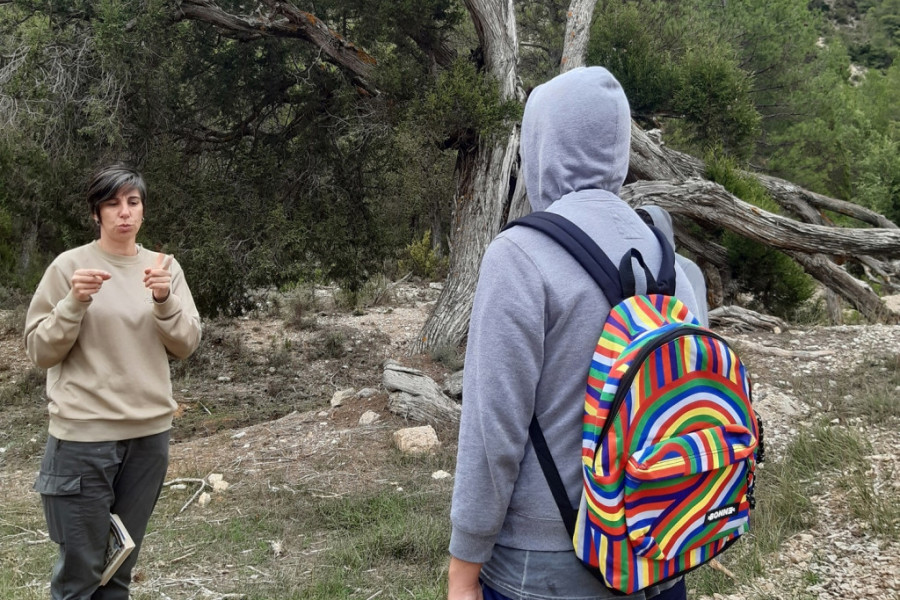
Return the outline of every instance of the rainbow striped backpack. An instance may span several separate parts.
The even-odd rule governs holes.
[[[742,362],[722,337],[701,326],[683,303],[673,296],[675,286],[674,251],[660,231],[653,229],[663,248],[663,264],[659,275],[653,276],[637,250],[628,252],[617,269],[588,235],[559,215],[540,211],[513,222],[543,231],[568,251],[595,278],[612,306],[588,369],[582,438],[583,492],[577,512],[571,505],[535,415],[530,425],[530,437],[579,558],[608,588],[629,594],[678,576],[718,555],[748,531],[756,463],[762,459],[761,430],[751,404],[750,380]],[[642,266],[648,293],[636,295],[633,261]]]

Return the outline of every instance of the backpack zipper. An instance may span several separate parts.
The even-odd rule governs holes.
[[[615,417],[638,371],[639,367],[650,354],[660,347],[680,337],[697,334],[715,339],[727,345],[727,341],[719,335],[709,330],[693,325],[685,324],[672,329],[648,346],[644,347],[630,364],[617,389],[596,445],[591,469],[594,470],[599,453],[597,451],[611,428]]]

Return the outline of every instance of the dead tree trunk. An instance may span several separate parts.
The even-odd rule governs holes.
[[[596,5],[596,0],[572,0],[567,11],[567,19],[566,30],[563,42],[563,50],[559,68],[561,73],[585,65],[587,47],[592,16]],[[519,174],[517,168],[517,179],[510,206],[508,217],[509,222],[530,213],[530,209],[524,184],[524,178]]]
[[[694,178],[683,181],[645,181],[632,184],[622,189],[621,197],[633,205],[653,203],[673,213],[687,215],[698,220],[727,228],[745,237],[782,250],[794,250],[806,253],[822,253],[838,256],[870,255],[875,256],[900,256],[900,229],[848,228],[806,224],[762,210],[735,197],[718,184],[702,179]]]
[[[593,14],[596,4],[596,0],[572,0],[567,11],[567,21],[564,42],[563,54],[560,63],[560,73],[579,67],[584,66],[589,38],[589,32]]]
[[[512,123],[504,139],[479,139],[474,148],[460,150],[457,162],[457,187],[453,207],[449,274],[434,309],[424,325],[419,338],[409,349],[414,353],[459,345],[466,335],[481,260],[487,246],[500,229],[509,210],[514,175],[518,167],[519,126]],[[501,100],[524,99],[517,76],[518,45],[513,1],[493,2],[486,0],[466,0],[465,4],[473,21],[484,54],[486,70],[499,82]]]

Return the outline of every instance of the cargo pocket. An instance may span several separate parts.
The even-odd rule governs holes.
[[[64,498],[79,495],[81,491],[81,475],[61,475],[42,471],[35,482],[33,489],[42,495],[42,504],[50,538],[54,542],[58,544],[65,543],[64,524],[65,520],[70,517]]]
[[[698,431],[672,438],[640,450],[631,456],[626,466],[624,498],[628,535],[636,554],[655,560],[669,560],[721,538],[736,535],[746,528],[749,506],[747,502],[747,474],[757,442],[749,430],[741,425],[729,424]]]
[[[60,475],[52,473],[40,472],[38,477],[33,486],[33,490],[45,496],[69,496],[81,494],[81,475]]]

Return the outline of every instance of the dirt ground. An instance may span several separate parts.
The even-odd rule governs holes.
[[[409,356],[407,351],[439,294],[438,286],[412,282],[392,289],[389,302],[354,312],[338,311],[325,305],[314,312],[315,325],[305,328],[287,327],[282,311],[261,305],[259,315],[206,326],[205,349],[195,363],[175,368],[175,395],[179,405],[169,478],[194,476],[198,473],[221,473],[230,481],[245,479],[315,482],[323,494],[343,494],[376,481],[389,481],[396,463],[383,458],[391,452],[391,433],[401,427],[416,425],[388,411],[388,395],[381,383],[384,360],[391,359],[422,370],[440,385],[458,366],[451,360],[438,361],[428,356]],[[757,410],[764,418],[769,455],[776,458],[803,427],[831,409],[831,393],[853,394],[846,378],[876,360],[895,370],[900,356],[900,326],[870,325],[724,333],[737,347],[753,376]],[[842,495],[829,493],[814,497],[820,525],[790,539],[774,559],[767,576],[717,600],[749,598],[900,599],[900,543],[894,538],[874,535],[849,514]],[[896,421],[886,421],[881,427],[845,422],[836,425],[858,428],[872,444],[872,476],[877,493],[900,498],[900,465],[896,450]],[[18,333],[8,332],[0,336],[0,384],[8,385],[31,371]],[[26,493],[33,473],[10,470],[0,454],[0,468],[6,493]],[[812,390],[822,398],[807,398],[810,388],[795,389],[797,375],[822,382]],[[358,393],[337,408],[330,405],[333,393],[350,388]],[[438,437],[448,450],[455,446],[455,429],[438,428]],[[360,425],[358,419],[369,410],[380,415],[373,425]],[[335,461],[352,468],[329,469]],[[900,397],[899,384],[893,402]]]

